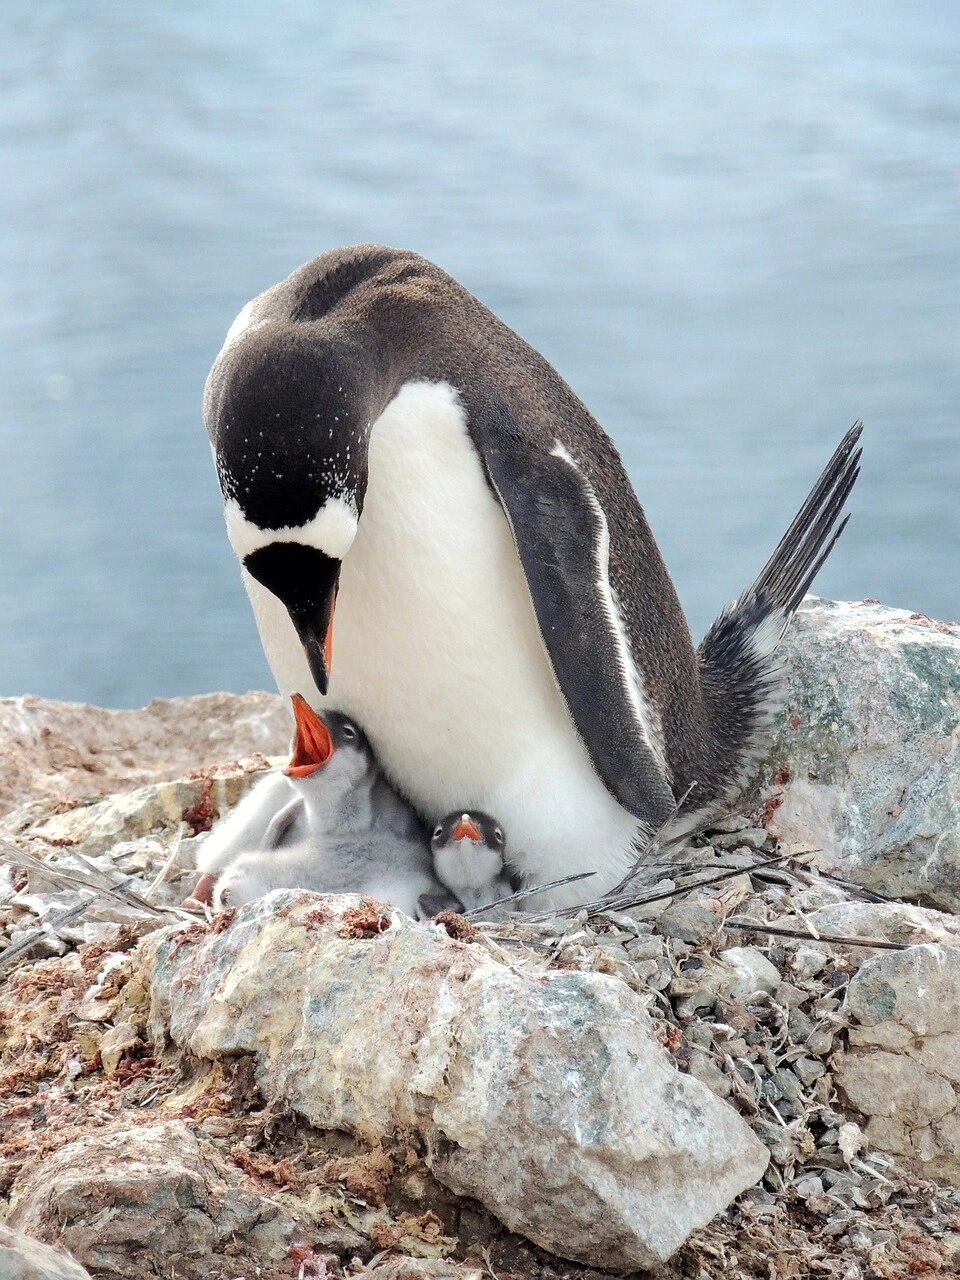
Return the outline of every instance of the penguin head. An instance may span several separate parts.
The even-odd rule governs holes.
[[[435,826],[430,840],[436,874],[444,885],[453,890],[481,890],[503,872],[505,847],[505,839],[502,827],[493,817],[480,811],[458,811],[448,815]]]
[[[354,787],[375,765],[375,759],[365,734],[355,722],[340,712],[329,711],[320,716],[298,693],[292,699],[296,727],[291,758],[283,772],[295,785],[308,791],[318,786],[329,788],[335,783],[345,787]]]
[[[225,519],[231,543],[246,572],[281,601],[294,624],[318,690],[326,695],[332,658],[333,617],[341,564],[356,535],[366,489],[368,422],[358,360],[348,351],[333,351],[306,332],[310,325],[254,326],[227,348],[226,367],[209,396],[217,471],[225,502]]]

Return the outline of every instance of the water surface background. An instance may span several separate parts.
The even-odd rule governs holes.
[[[850,6],[704,3],[693,6],[488,0],[486,4],[171,1],[142,6],[104,0],[8,4],[0,58],[0,689],[134,706],[154,696],[271,683],[226,537],[199,409],[204,376],[241,304],[318,251],[366,239],[416,248],[450,271],[551,359],[618,443],[697,634],[758,570],[842,431],[860,415],[867,421],[866,458],[849,529],[817,584],[824,595],[868,597],[950,618],[959,614],[960,17],[954,0]]]

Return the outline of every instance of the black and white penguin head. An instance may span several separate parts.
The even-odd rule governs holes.
[[[296,727],[290,761],[282,772],[307,796],[319,786],[328,791],[333,788],[348,790],[357,785],[377,764],[366,736],[357,724],[342,713],[330,711],[320,715],[298,694],[294,694],[292,700]]]
[[[356,535],[366,487],[368,429],[359,372],[349,352],[332,354],[321,342],[300,335],[295,328],[267,326],[242,333],[226,346],[221,358],[225,365],[208,395],[217,472],[225,502],[225,519],[230,542],[246,571],[284,604],[302,643],[317,687],[326,694],[330,667],[333,614],[341,563]]]
[[[489,814],[475,810],[449,814],[435,826],[430,840],[436,874],[443,884],[456,892],[460,890],[481,890],[503,874],[505,843],[504,833],[499,823]]]

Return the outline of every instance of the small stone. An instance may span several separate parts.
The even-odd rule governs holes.
[[[799,1008],[791,1008],[788,1015],[787,1024],[789,1034],[794,1043],[803,1043],[814,1032],[814,1025],[810,1018]]]
[[[716,847],[726,850],[732,850],[744,847],[754,850],[761,850],[774,841],[766,829],[746,827],[736,831],[719,835],[713,841]]]
[[[691,943],[701,943],[714,936],[719,928],[719,920],[713,912],[700,904],[684,899],[670,905],[659,917],[658,930],[663,936]]]
[[[838,1147],[848,1165],[866,1145],[866,1138],[859,1126],[852,1122],[845,1122],[838,1131],[837,1142]]]
[[[796,1008],[804,1004],[809,997],[809,993],[788,982],[780,982],[773,993],[776,1003],[792,1008]]]
[[[780,973],[759,950],[751,947],[734,947],[721,952],[719,958],[731,970],[729,980],[724,983],[718,994],[729,1000],[745,1000],[759,992],[772,992],[780,982]]]
[[[813,946],[800,945],[792,956],[792,969],[800,979],[809,979],[820,973],[827,963],[829,957],[825,952]]]
[[[778,1068],[775,1072],[773,1078],[780,1091],[782,1097],[795,1102],[802,1097],[802,1089],[799,1081],[794,1073],[786,1068]]]
[[[810,1175],[795,1181],[794,1190],[801,1199],[808,1201],[824,1194],[823,1180],[818,1176]]]
[[[822,1062],[810,1057],[804,1057],[799,1059],[792,1064],[792,1070],[801,1081],[804,1086],[808,1087],[823,1075],[826,1069]]]
[[[114,1075],[124,1054],[137,1045],[141,1043],[137,1029],[129,1022],[121,1022],[107,1030],[101,1040],[100,1045],[101,1060],[104,1072],[109,1076]]]

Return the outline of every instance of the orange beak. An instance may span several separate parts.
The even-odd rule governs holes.
[[[455,841],[463,839],[468,839],[475,843],[483,843],[483,837],[477,825],[465,814],[458,822],[454,828],[451,835],[451,840]]]
[[[333,754],[333,742],[326,726],[317,714],[299,694],[294,694],[291,698],[296,725],[295,743],[289,764],[283,771],[287,777],[307,777],[323,766]]]

